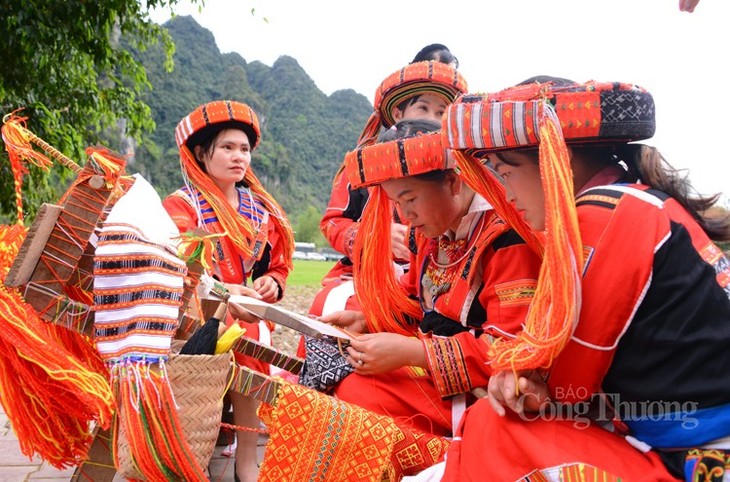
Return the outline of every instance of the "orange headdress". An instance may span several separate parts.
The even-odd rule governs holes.
[[[391,110],[406,100],[418,95],[431,94],[441,96],[450,104],[457,96],[467,91],[467,82],[458,71],[446,64],[436,61],[423,61],[410,64],[400,69],[386,77],[375,92],[374,103],[374,110],[367,122],[358,140],[358,146],[374,143],[376,139],[381,126],[387,128],[396,123]]]
[[[472,189],[481,194],[492,204],[499,215],[517,230],[528,243],[544,255],[537,292],[529,313],[525,328],[515,340],[496,342],[489,351],[495,369],[520,369],[548,367],[567,342],[577,322],[580,309],[580,275],[583,263],[581,242],[575,207],[571,168],[566,143],[607,143],[626,142],[651,137],[654,132],[654,102],[644,89],[629,84],[589,82],[581,85],[561,78],[553,81],[525,83],[496,93],[483,96],[464,96],[448,108],[443,120],[443,141],[452,151],[461,175]],[[519,149],[532,146],[539,146],[540,171],[545,194],[546,230],[542,233],[535,233],[506,199],[501,183],[480,159],[491,152]]]
[[[201,168],[193,154],[193,148],[226,128],[242,129],[247,135],[252,149],[258,145],[260,138],[260,130],[257,116],[248,105],[238,102],[225,100],[211,102],[200,106],[180,121],[175,131],[176,142],[179,148],[181,166],[185,182],[200,192],[213,209],[217,218],[241,255],[250,258],[254,256],[254,245],[258,239],[256,229],[246,217],[240,215],[227,203],[221,191]],[[271,215],[285,245],[284,253],[288,253],[288,266],[292,268],[291,256],[294,250],[294,238],[290,224],[282,208],[264,188],[250,167],[245,173],[244,181],[262,202]],[[265,250],[259,250],[258,256],[262,255]]]

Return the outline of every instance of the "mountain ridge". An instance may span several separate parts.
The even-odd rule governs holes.
[[[134,160],[131,165],[149,180],[163,197],[183,185],[174,138],[174,128],[181,119],[198,106],[213,100],[228,99],[248,103],[258,115],[262,132],[261,143],[252,155],[252,169],[293,220],[312,207],[322,213],[328,201],[332,179],[347,151],[354,148],[361,130],[373,108],[369,100],[352,89],[340,89],[326,96],[293,57],[283,54],[270,67],[259,61],[247,62],[242,54],[235,52],[221,53],[211,32],[200,25],[191,16],[177,16],[163,24],[175,41],[174,70],[168,73],[163,69],[163,51],[156,45],[144,52],[136,52],[137,59],[144,65],[152,88],[143,98],[149,106],[157,128],[134,148]]]

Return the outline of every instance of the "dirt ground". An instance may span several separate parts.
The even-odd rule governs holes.
[[[287,288],[285,295],[278,305],[285,309],[296,312],[303,315],[307,315],[310,305],[319,286],[291,286]],[[290,354],[295,354],[299,340],[300,334],[292,329],[282,326],[278,326],[272,335],[272,342],[275,347]]]

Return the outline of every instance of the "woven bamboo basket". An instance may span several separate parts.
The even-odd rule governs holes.
[[[230,371],[232,357],[230,352],[222,355],[186,355],[172,354],[168,362],[167,369],[170,382],[176,401],[180,408],[178,413],[184,436],[187,442],[201,467],[206,468],[214,450],[220,427],[224,396]],[[120,422],[117,446],[117,469],[120,476],[130,479],[146,480],[133,461],[123,424]],[[120,410],[119,417],[125,417],[124,412]]]

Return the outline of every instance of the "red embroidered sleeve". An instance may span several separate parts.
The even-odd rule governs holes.
[[[339,173],[331,192],[329,203],[320,222],[320,228],[325,237],[333,249],[344,254],[350,258],[352,255],[352,248],[359,224],[357,221],[345,216],[344,214],[350,204],[350,190],[347,178],[343,173]]]
[[[440,393],[444,397],[469,391],[474,388],[487,385],[489,378],[492,374],[487,355],[488,348],[495,336],[509,336],[521,329],[536,288],[540,264],[540,260],[528,246],[521,242],[495,251],[489,250],[482,256],[483,278],[483,285],[477,300],[486,309],[487,317],[483,324],[485,333],[477,338],[469,331],[449,337],[423,337],[422,340],[433,380]]]
[[[164,208],[170,216],[180,232],[183,233],[192,230],[197,227],[197,215],[194,209],[189,202],[184,199],[182,194],[174,193],[165,198],[162,203]]]
[[[268,241],[271,246],[271,256],[268,269],[263,275],[270,276],[276,281],[280,288],[279,295],[277,301],[283,297],[289,272],[289,269],[286,264],[286,254],[280,240],[281,237],[271,220],[268,224]]]

